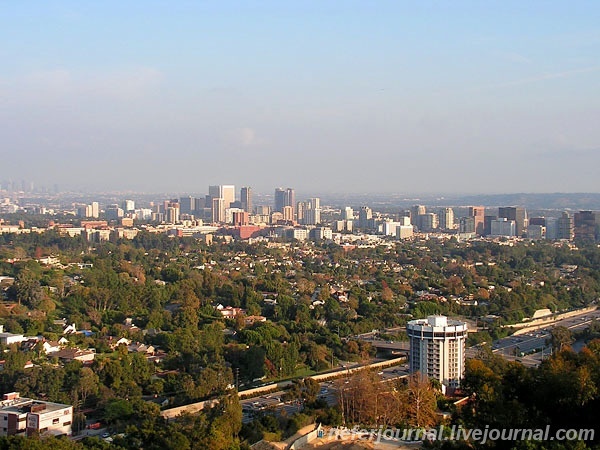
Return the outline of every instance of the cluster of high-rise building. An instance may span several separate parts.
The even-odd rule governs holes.
[[[323,228],[325,237],[329,235],[329,231],[348,234],[357,232],[395,237],[399,239],[409,239],[416,233],[436,233],[455,234],[461,238],[484,237],[520,237],[534,239],[567,240],[576,239],[594,241],[600,240],[600,214],[593,211],[565,212],[547,217],[529,217],[525,208],[520,206],[505,206],[494,208],[481,206],[447,207],[430,207],[419,204],[395,214],[375,211],[368,206],[353,207],[347,206],[337,209],[322,206],[319,196],[298,200],[294,189],[290,187],[277,187],[272,196],[261,196],[258,202],[254,202],[252,188],[246,186],[237,191],[234,185],[210,185],[207,194],[200,196],[187,196],[155,202],[140,208],[134,200],[128,199],[118,203],[108,203],[101,209],[97,201],[75,205],[75,213],[83,219],[96,220],[101,218],[124,227],[132,226],[134,221],[157,224],[170,225],[256,227],[274,226],[287,227],[285,233],[272,230],[275,235],[282,233],[300,239],[306,233],[300,229],[292,231],[288,228],[307,228],[307,237],[312,228]],[[9,213],[19,210],[19,206],[7,198],[0,205],[0,212]],[[33,208],[29,204],[24,210],[39,214],[49,213],[47,208]]]

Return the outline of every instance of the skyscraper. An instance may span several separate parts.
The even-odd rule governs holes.
[[[182,197],[179,202],[180,204],[180,212],[183,214],[194,214],[194,213],[196,209],[196,199],[193,197],[189,196],[187,197]]]
[[[580,211],[574,214],[574,239],[594,242],[598,238],[599,232],[599,222],[597,218],[597,213],[587,210],[589,211]]]
[[[294,208],[291,206],[284,206],[282,212],[284,221],[290,222],[294,220]]]
[[[235,186],[233,185],[222,185],[221,188],[221,196],[224,200],[224,205],[226,209],[231,207],[231,204],[235,202]]]
[[[437,214],[433,213],[426,213],[420,215],[417,217],[420,231],[427,232],[431,232],[439,227],[439,219]]]
[[[411,217],[411,221],[413,225],[417,225],[417,218],[418,216],[426,213],[426,206],[422,205],[415,205],[410,208]]]
[[[304,219],[303,223],[307,225],[318,225],[321,221],[321,217],[320,198],[310,198],[305,204],[304,215]]]
[[[132,212],[135,210],[135,204],[134,200],[124,200],[122,203],[121,207],[124,211],[125,213]]]
[[[353,220],[354,218],[354,212],[352,208],[350,207],[345,207],[342,211],[342,220]]]
[[[209,186],[209,196],[211,199],[218,198],[223,198],[224,202],[225,208],[229,208],[231,204],[235,201],[235,185],[215,185],[213,186]]]
[[[467,323],[451,319],[444,316],[430,316],[425,319],[412,320],[407,323],[406,330],[410,343],[409,369],[411,373],[418,372],[426,378],[434,378],[446,386],[453,388],[458,387],[464,373],[465,363],[465,345],[467,334]]]
[[[94,218],[99,218],[100,212],[99,203],[97,202],[92,202],[91,205],[91,217]]]
[[[209,187],[209,193],[207,197],[211,208],[211,218],[213,222],[221,222],[225,221],[225,210],[230,207],[235,200],[235,185],[214,185]],[[216,202],[216,200],[221,198],[222,202]],[[215,207],[220,209],[215,211]],[[220,220],[215,220],[216,217]]]
[[[282,189],[284,188],[276,188],[275,193],[274,212],[283,212],[283,207],[288,206],[295,207],[295,194],[294,189],[290,188]]]
[[[459,233],[463,234],[464,233],[468,234],[475,233],[475,219],[472,215],[468,217],[461,217],[459,220]]]
[[[249,187],[242,187],[240,192],[240,196],[241,206],[243,210],[251,214],[252,212],[252,189]]]
[[[479,235],[484,235],[485,221],[484,216],[485,218],[485,207],[481,206],[470,206],[469,209],[468,214],[470,217],[474,217],[475,229],[475,233]]]
[[[359,224],[358,224],[360,228],[366,228],[369,226],[369,222],[372,218],[372,209],[366,206],[362,206],[359,211]]]
[[[454,212],[452,208],[442,208],[439,212],[438,216],[439,218],[439,228],[446,230],[454,229]]]
[[[527,217],[525,208],[521,207],[500,207],[498,211],[498,218],[504,218],[515,221],[516,229],[516,236],[520,238],[523,234],[527,226]]]
[[[212,223],[220,223],[225,221],[225,199],[218,197],[212,199]]]
[[[296,207],[296,218],[299,223],[304,223],[304,214],[307,206],[306,202],[297,202]]]
[[[560,218],[558,218],[556,228],[557,228],[556,233],[556,238],[561,239],[572,240],[574,236],[574,224],[573,219],[568,212],[563,212]]]

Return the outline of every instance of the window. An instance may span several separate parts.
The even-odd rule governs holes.
[[[38,431],[41,433],[48,431],[48,427],[45,427],[41,429]]]
[[[52,424],[57,424],[59,423],[59,419],[57,418],[56,418],[52,420]]]
[[[67,426],[71,425],[71,421],[66,421],[68,422],[63,423],[63,426]]]
[[[7,416],[5,416],[7,415],[3,416],[3,420],[6,421],[7,421]]]

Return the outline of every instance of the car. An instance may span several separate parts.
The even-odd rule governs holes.
[[[104,439],[108,438],[110,437],[110,433],[106,432],[102,433],[101,437]]]

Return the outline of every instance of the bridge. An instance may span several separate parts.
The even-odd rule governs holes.
[[[408,356],[410,349],[410,345],[408,341],[387,341],[375,338],[370,334],[365,334],[356,336],[357,339],[369,343],[379,351],[377,352],[388,353],[394,355],[403,355]]]

